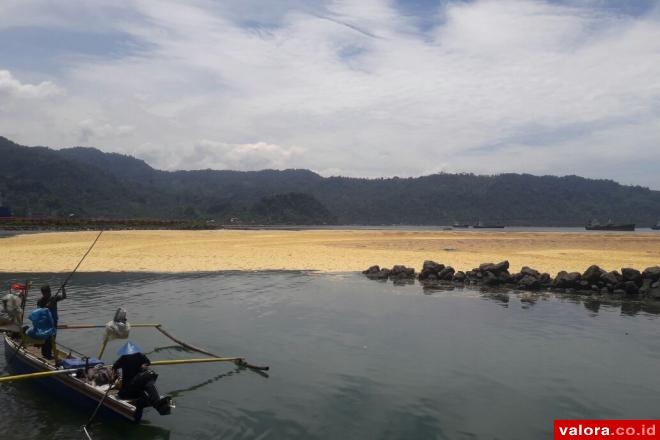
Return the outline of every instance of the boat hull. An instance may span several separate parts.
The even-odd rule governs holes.
[[[30,380],[31,385],[44,389],[59,400],[68,402],[76,407],[87,410],[91,414],[105,394],[103,390],[88,384],[72,375],[60,374],[44,378]],[[4,334],[5,358],[10,371],[16,374],[24,374],[55,370],[52,366],[47,364],[23,348],[19,349],[20,342]],[[97,417],[128,420],[132,422],[139,422],[142,414],[136,407],[128,402],[109,395],[99,409]]]

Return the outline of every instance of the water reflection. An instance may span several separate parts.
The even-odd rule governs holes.
[[[622,315],[632,316],[644,313],[655,315],[660,315],[660,300],[596,293],[587,295],[576,293],[571,294],[548,291],[529,292],[497,287],[476,286],[472,287],[445,281],[437,281],[406,279],[408,280],[394,280],[390,283],[395,286],[409,286],[419,284],[422,288],[422,293],[426,295],[440,294],[451,292],[474,292],[476,287],[484,300],[492,301],[504,307],[508,307],[511,295],[517,297],[523,309],[530,309],[540,300],[546,300],[552,296],[574,303],[578,305],[583,304],[586,310],[590,312],[591,316],[598,316],[601,305],[606,305],[619,308]],[[373,280],[383,284],[387,284],[389,280]]]

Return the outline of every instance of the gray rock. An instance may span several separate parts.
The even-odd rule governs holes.
[[[601,276],[601,280],[607,284],[610,285],[614,286],[623,280],[620,274],[616,271],[612,271],[606,273]]]
[[[531,276],[538,279],[541,276],[540,272],[532,268],[526,266],[522,267],[522,268],[520,273],[524,275],[522,276],[528,275],[526,276]]]
[[[653,281],[658,281],[660,278],[660,266],[656,266],[652,267],[649,267],[644,270],[641,276],[645,279],[650,279]]]
[[[613,292],[614,295],[625,295],[626,293],[626,291],[622,289],[615,289]]]
[[[407,279],[414,278],[415,274],[414,268],[409,268],[405,266],[401,265],[396,265],[392,267],[389,275],[390,279]]]
[[[496,264],[490,263],[484,263],[479,266],[479,270],[484,271],[492,272],[492,273],[497,275],[501,272],[506,271],[509,269],[509,262],[506,260]]]
[[[630,281],[635,283],[639,288],[642,284],[642,276],[641,272],[635,269],[631,268],[621,268],[621,272],[624,283]]]
[[[541,283],[537,277],[530,275],[525,275],[518,283],[518,288],[526,290],[537,290],[541,287]]]
[[[652,286],[653,283],[651,279],[647,278],[642,280],[642,285],[639,290],[641,295],[648,295],[649,291],[651,290]]]
[[[568,273],[564,271],[560,271],[554,281],[553,286],[559,288],[574,288],[578,287],[578,284],[581,280],[581,274],[577,272]]]
[[[511,274],[509,278],[511,283],[518,283],[525,275],[521,273],[513,273],[515,274]]]
[[[607,295],[605,294],[609,294],[609,289],[606,287],[602,287],[600,290],[600,294]]]
[[[490,286],[494,286],[500,284],[500,280],[498,279],[496,275],[491,272],[487,271],[483,272],[482,273],[482,282],[486,285]]]
[[[539,279],[539,280],[543,286],[551,286],[553,281],[549,273],[542,273]]]
[[[639,288],[637,284],[633,281],[625,281],[624,284],[624,288],[625,292],[629,295],[635,295],[639,294]]]
[[[419,279],[422,280],[429,279],[430,275],[434,275],[437,280],[437,274],[446,267],[445,266],[430,260],[428,260],[423,262],[423,267],[419,275]]]
[[[648,297],[654,299],[660,299],[660,287],[650,288],[646,295]]]
[[[501,284],[502,283],[507,283],[511,282],[511,277],[510,273],[506,270],[496,274],[497,277]]]
[[[361,272],[364,274],[374,274],[379,272],[380,271],[380,267],[378,265],[374,265],[363,271]]]
[[[445,268],[445,266],[444,265],[431,260],[428,260],[424,261],[422,270],[428,270],[435,273],[439,272]]]
[[[454,274],[453,279],[455,281],[459,281],[461,282],[465,280],[466,279],[466,275],[464,272],[460,271],[459,271]]]
[[[449,266],[447,266],[438,273],[438,279],[447,281],[451,281],[453,278],[455,271],[453,267]]]
[[[582,274],[582,278],[589,282],[591,284],[598,282],[600,277],[606,272],[597,265],[592,265]]]

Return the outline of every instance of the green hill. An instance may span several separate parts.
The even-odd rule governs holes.
[[[660,218],[660,192],[637,186],[625,186],[609,180],[596,180],[573,176],[534,176],[526,174],[504,174],[492,176],[465,174],[439,174],[413,178],[392,178],[370,179],[335,177],[324,178],[308,170],[219,171],[209,170],[168,172],[154,169],[144,162],[134,157],[80,147],[58,150],[41,147],[24,147],[0,137],[0,189],[5,201],[17,216],[63,216],[72,213],[80,216],[118,218],[185,218],[214,219],[221,224],[233,218],[245,223],[284,224],[399,224],[444,225],[456,221],[470,223],[479,221],[503,223],[509,225],[535,225],[580,226],[593,218],[618,222],[633,222],[641,226],[655,224]]]

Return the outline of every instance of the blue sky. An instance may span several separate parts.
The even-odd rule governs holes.
[[[70,0],[62,3],[43,0],[5,0],[0,3],[0,134],[23,144],[55,146],[90,145],[143,158],[156,167],[166,169],[218,169],[309,168],[323,175],[366,176],[412,176],[440,172],[574,174],[660,188],[660,77],[660,7],[655,0],[569,0],[283,0],[276,2],[249,0],[157,0]]]

